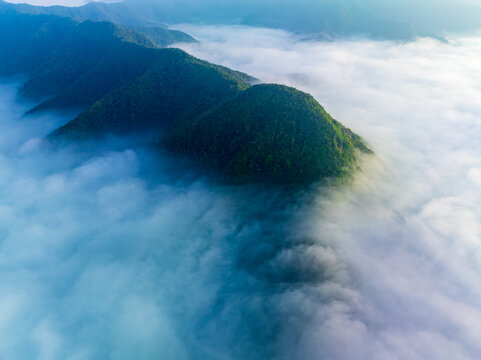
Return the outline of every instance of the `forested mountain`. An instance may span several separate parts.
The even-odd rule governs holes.
[[[168,46],[180,42],[195,42],[196,40],[189,35],[181,31],[168,29],[159,22],[150,22],[143,20],[143,16],[136,14],[135,7],[128,7],[121,3],[106,4],[99,2],[89,3],[83,6],[78,7],[56,6],[34,6],[27,4],[19,4],[13,5],[0,0],[0,7],[13,9],[17,12],[34,15],[53,15],[70,18],[76,20],[80,20],[105,21],[120,25],[143,34],[155,45],[161,47]]]
[[[134,15],[137,15],[131,11],[131,9],[121,2],[115,3],[90,2],[82,6],[77,7],[63,6],[37,6],[26,4],[19,4],[13,5],[16,11],[23,13],[35,15],[55,15],[80,20],[107,21],[122,25],[144,25],[145,23]]]
[[[155,43],[166,46],[169,42],[194,41],[191,37],[183,33],[173,32],[165,37],[162,30],[167,30],[163,24],[191,23],[232,25],[236,24],[276,28],[282,29],[319,38],[330,39],[346,37],[366,36],[379,39],[410,39],[416,36],[427,36],[442,37],[446,32],[471,31],[481,28],[481,6],[474,1],[428,0],[421,1],[407,0],[403,1],[389,0],[247,0],[240,1],[224,0],[125,0],[117,3],[107,4],[99,2],[92,2],[79,7],[16,5],[17,10],[24,13],[57,15],[83,20],[108,21],[129,27],[145,34]],[[161,32],[161,39],[155,39]]]
[[[79,7],[51,6],[33,6],[25,4],[16,4],[17,11],[30,14],[40,14],[55,15],[83,20],[106,21],[136,29],[148,36],[153,33],[152,27],[162,30],[164,24],[187,23],[236,24],[281,28],[296,32],[331,38],[339,36],[345,36],[366,35],[384,38],[404,38],[413,36],[414,32],[410,25],[393,21],[386,21],[377,18],[361,6],[349,0],[320,0],[311,4],[307,7],[300,5],[293,1],[259,1],[245,0],[241,2],[209,0],[198,1],[182,0],[145,0],[139,1],[127,0],[123,2],[108,4],[95,1]],[[182,41],[194,41],[191,37],[183,33],[173,33],[169,35],[177,42]],[[153,36],[151,40],[158,42]]]
[[[247,0],[240,1],[225,0],[123,0],[124,6],[133,9],[137,18],[147,22],[218,24],[239,24],[289,30],[295,33],[309,34],[314,36],[328,38],[367,36],[378,39],[397,39],[406,40],[418,36],[427,36],[442,37],[445,33],[461,31],[473,31],[481,28],[481,6],[477,0],[425,0],[421,1],[409,0]]]
[[[327,38],[358,36],[363,35],[378,38],[409,38],[416,35],[410,24],[396,21],[388,21],[377,17],[359,2],[351,0],[263,0],[257,1],[253,0],[233,1],[205,0],[201,2],[189,0],[145,0],[141,1],[124,0],[125,7],[135,8],[136,17],[147,22],[216,24],[236,24],[283,29],[298,33]]]
[[[172,133],[164,143],[167,148],[178,153],[196,158],[208,167],[221,170],[226,179],[236,182],[256,182],[267,179],[274,182],[289,183],[308,183],[322,178],[342,176],[356,160],[356,150],[370,152],[359,137],[333,119],[311,95],[278,84],[254,85],[238,96],[200,118],[195,122]]]
[[[291,184],[309,183],[328,177],[340,177],[354,169],[357,150],[369,152],[360,138],[331,118],[312,97],[295,89],[272,85],[251,86],[255,79],[247,75],[194,58],[181,50],[170,48],[158,49],[146,36],[108,22],[79,21],[50,15],[32,15],[19,13],[7,8],[0,11],[0,75],[30,74],[21,91],[22,95],[32,98],[48,97],[32,111],[81,107],[85,109],[79,116],[50,135],[51,140],[64,139],[69,141],[101,137],[108,134],[146,134],[157,136],[163,148],[187,157],[194,163],[220,172],[224,178],[237,183],[260,182]]]
[[[118,134],[137,132],[163,130],[169,130],[190,121],[197,116],[236,96],[243,90],[251,86],[246,82],[253,79],[246,75],[197,59],[178,49],[164,49],[158,51],[156,60],[148,71],[126,86],[113,91],[96,103],[76,119],[58,130],[55,134],[69,136],[75,138],[83,138],[111,132]]]
[[[113,88],[129,82],[146,71],[154,60],[153,44],[142,35],[106,22],[79,22],[66,18],[44,15],[27,15],[8,11],[0,12],[0,75],[8,75],[20,73],[29,73],[29,78],[21,90],[22,94],[31,98],[42,98],[48,96],[54,96],[38,108],[78,107],[87,106],[104,95]]]
[[[196,42],[198,41],[186,33],[176,30],[168,29],[162,26],[154,26],[150,27],[142,26],[126,25],[130,29],[143,34],[145,36],[157,46],[160,47],[166,47],[173,44],[178,43],[189,43]]]

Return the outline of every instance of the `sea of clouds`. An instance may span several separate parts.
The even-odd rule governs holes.
[[[181,47],[199,57],[250,73],[263,81],[284,83],[309,92],[337,119],[363,136],[376,153],[376,159],[366,162],[353,187],[319,195],[317,208],[312,210],[306,232],[336,253],[347,269],[349,280],[335,284],[343,287],[344,296],[335,295],[323,303],[307,302],[308,296],[298,303],[299,309],[311,315],[293,349],[287,342],[284,358],[315,359],[473,359],[481,356],[481,215],[481,37],[449,38],[448,44],[427,38],[405,43],[375,42],[366,40],[330,42],[299,41],[298,37],[282,31],[236,27],[225,28],[181,26],[202,42]]]
[[[254,187],[228,188],[179,170],[177,162],[131,143],[114,140],[98,144],[54,146],[42,138],[73,115],[21,117],[30,106],[15,96],[21,80],[3,80],[0,90],[0,222],[0,359],[63,359],[311,359],[315,360],[470,359],[481,357],[481,165],[481,37],[453,38],[447,44],[424,38],[410,43],[376,42],[364,40],[323,43],[308,41],[282,31],[236,27],[180,27],[202,41],[181,47],[199,57],[246,72],[265,82],[285,83],[312,93],[334,117],[364,137],[377,155],[365,158],[353,184],[337,188],[322,188],[293,197]]]
[[[298,320],[306,318],[303,311],[299,312],[297,301],[304,298],[302,287],[318,292],[317,284],[338,276],[338,260],[332,250],[315,244],[315,239],[295,231],[304,218],[308,196],[289,196],[257,187],[226,187],[214,184],[183,168],[177,161],[137,145],[138,139],[106,139],[98,143],[66,144],[50,144],[44,138],[55,128],[72,118],[74,114],[23,117],[24,113],[33,106],[18,98],[19,79],[3,79],[0,88],[0,207],[0,359],[39,359],[51,360],[112,359],[259,359],[276,357],[279,353],[279,340],[294,342],[302,328]]]

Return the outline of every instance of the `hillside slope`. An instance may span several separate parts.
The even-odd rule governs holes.
[[[329,177],[339,177],[349,172],[356,159],[356,151],[370,152],[361,139],[336,121],[308,94],[281,85],[257,85],[248,89],[231,101],[226,103],[187,127],[179,129],[170,135],[164,143],[167,149],[195,159],[210,168],[220,170],[227,179],[236,182],[253,182],[266,181],[284,184],[310,182]]]
[[[102,135],[106,133],[122,134],[135,132],[152,131],[159,131],[174,128],[217,106],[234,97],[241,91],[250,85],[246,82],[251,79],[243,74],[199,60],[178,49],[159,50],[160,55],[157,61],[147,72],[127,86],[111,92],[75,119],[56,131],[54,135],[61,135],[76,139]]]
[[[21,13],[33,15],[51,15],[69,18],[80,21],[89,20],[99,22],[109,22],[120,25],[143,34],[158,47],[165,47],[180,42],[195,42],[196,40],[189,35],[181,31],[168,29],[159,22],[150,22],[142,20],[140,14],[137,14],[135,7],[128,7],[121,3],[113,3],[109,4],[98,2],[91,2],[79,7],[59,6],[35,6],[27,4],[8,4],[0,0],[0,6],[9,7],[14,10]]]
[[[74,20],[55,16],[21,14],[8,9],[4,11],[0,6],[0,77],[18,74],[29,74],[29,78],[21,90],[22,95],[34,99],[53,97],[40,105],[39,109],[88,106],[114,88],[125,84],[139,76],[149,68],[155,57],[153,45],[145,36],[106,22],[78,22]]]
[[[67,141],[100,138],[108,134],[123,135],[147,135],[156,137],[164,149],[186,157],[203,168],[217,171],[229,182],[239,183],[266,182],[272,184],[305,184],[331,177],[341,177],[353,170],[358,151],[370,152],[360,138],[331,118],[311,96],[295,89],[277,85],[252,85],[254,79],[248,75],[194,58],[181,50],[170,48],[158,49],[143,35],[106,22],[77,21],[55,16],[21,14],[0,10],[0,53],[0,75],[13,75],[26,72],[30,76],[20,92],[29,97],[50,97],[33,110],[59,109],[82,106],[86,108],[80,115],[52,133],[50,139]],[[25,43],[33,48],[26,50]]]

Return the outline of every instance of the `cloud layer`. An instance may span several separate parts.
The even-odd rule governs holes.
[[[306,293],[312,292],[314,302],[337,289],[330,290],[330,286],[346,277],[344,268],[333,250],[316,244],[309,235],[297,233],[295,225],[305,218],[304,201],[288,198],[256,188],[227,188],[211,184],[190,174],[180,171],[175,161],[152,153],[148,149],[131,146],[128,140],[112,139],[102,143],[58,148],[45,143],[41,138],[70,117],[45,116],[21,118],[22,114],[32,105],[19,103],[15,95],[20,81],[4,81],[0,87],[0,131],[5,134],[0,141],[0,351],[1,359],[153,359],[260,359],[278,357],[281,342],[294,344],[308,318],[299,303],[309,299]]]
[[[181,27],[204,42],[182,47],[199,57],[247,72],[264,81],[285,83],[313,93],[332,115],[366,138],[377,154],[377,160],[366,163],[353,188],[319,195],[317,210],[312,212],[306,232],[339,255],[352,277],[347,297],[321,304],[303,303],[298,306],[314,319],[307,324],[296,350],[286,349],[287,358],[332,359],[470,359],[481,357],[481,347],[478,340],[481,329],[481,200],[480,196],[481,176],[481,76],[479,68],[481,41],[479,37],[451,38],[449,45],[425,38],[411,43],[375,42],[367,41],[322,43],[304,42],[285,32],[261,29],[196,27]]]
[[[182,27],[203,43],[182,46],[197,56],[250,73],[263,81],[285,83],[313,93],[333,116],[366,138],[377,155],[366,159],[352,187],[319,189],[313,197],[288,198],[254,188],[225,188],[179,172],[175,161],[121,141],[54,150],[40,139],[67,118],[54,117],[20,118],[28,106],[14,97],[19,81],[4,81],[0,88],[0,132],[9,136],[0,136],[0,353],[2,359],[262,359],[366,360],[409,359],[470,359],[480,357],[481,307],[481,243],[480,239],[481,131],[480,38],[454,38],[449,45],[425,39],[406,44],[367,41],[324,43],[305,42],[289,33],[272,30],[231,27]]]

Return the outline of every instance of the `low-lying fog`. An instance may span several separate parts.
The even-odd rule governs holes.
[[[284,298],[284,290],[310,277],[309,269],[297,271],[295,259],[276,260],[276,254],[284,249],[291,251],[308,241],[291,233],[294,202],[285,200],[272,193],[257,195],[250,189],[213,188],[202,181],[167,175],[175,169],[171,162],[142,148],[107,151],[108,147],[122,148],[121,142],[110,140],[108,144],[86,144],[78,147],[52,148],[41,139],[69,117],[47,116],[22,119],[22,114],[32,105],[16,102],[16,91],[21,82],[4,80],[0,88],[0,218],[0,359],[174,359],[261,358],[276,353],[275,336],[295,308],[278,302]],[[328,273],[336,271],[319,262],[315,267]]]
[[[286,359],[381,360],[390,359],[471,359],[481,357],[481,150],[481,38],[455,38],[449,45],[426,39],[404,44],[360,40],[328,43],[304,42],[287,32],[237,27],[181,27],[203,43],[181,46],[196,56],[250,73],[263,81],[284,83],[311,92],[333,116],[363,136],[377,154],[364,162],[352,187],[319,190],[314,205],[308,201],[285,199],[274,193],[259,194],[254,188],[235,189],[209,185],[206,181],[168,176],[175,166],[167,159],[157,157],[145,149],[116,146],[113,152],[105,145],[53,149],[40,139],[67,118],[50,116],[21,118],[28,106],[14,97],[20,81],[4,80],[0,88],[0,264],[0,354],[2,359]]]
[[[311,359],[472,359],[481,357],[481,150],[481,37],[451,38],[449,45],[425,38],[409,43],[373,42],[365,40],[325,43],[299,42],[296,37],[285,32],[259,29],[198,27],[182,26],[203,43],[181,46],[196,56],[245,71],[267,82],[282,82],[313,93],[333,116],[359,133],[370,143],[379,158],[364,166],[364,172],[358,176],[355,186],[331,193],[328,198],[319,195],[318,208],[311,214],[309,231],[324,244],[329,244],[343,261],[352,280],[343,297],[338,296],[323,304],[299,302],[300,311],[310,312],[312,321],[305,325],[296,350],[298,358]]]
[[[29,359],[61,360],[122,359],[262,359],[280,356],[280,341],[294,343],[310,317],[298,304],[298,300],[321,299],[325,280],[339,278],[340,262],[334,252],[296,229],[305,217],[302,202],[255,188],[229,188],[211,185],[194,175],[180,176],[176,163],[144,148],[128,147],[132,140],[109,139],[101,143],[56,148],[41,139],[72,116],[21,117],[33,104],[24,104],[15,96],[21,81],[5,80],[0,86],[0,200],[0,358],[8,360]]]

